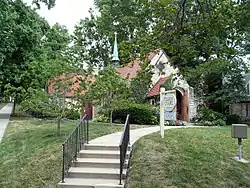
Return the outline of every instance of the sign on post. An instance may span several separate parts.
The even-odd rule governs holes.
[[[165,88],[161,88],[160,91],[160,133],[162,138],[164,138],[164,122],[167,121],[176,121],[176,99],[175,90],[167,91],[165,91]]]
[[[164,120],[167,121],[176,121],[176,97],[174,93],[166,93],[163,98],[164,102]]]

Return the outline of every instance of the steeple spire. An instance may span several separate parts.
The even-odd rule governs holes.
[[[114,44],[113,53],[112,62],[116,67],[119,66],[120,59],[119,58],[118,51],[117,36],[117,32],[113,33],[115,34],[115,40]]]

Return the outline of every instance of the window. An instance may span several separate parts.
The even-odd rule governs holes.
[[[151,99],[151,105],[153,105],[154,107],[155,103],[155,99]]]

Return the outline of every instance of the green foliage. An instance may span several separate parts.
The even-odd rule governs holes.
[[[78,111],[71,108],[72,109],[66,109],[65,116],[67,119],[77,120],[80,119],[80,115]]]
[[[39,115],[41,117],[53,117],[57,118],[58,122],[57,130],[58,136],[60,133],[60,125],[61,119],[68,116],[74,118],[76,117],[75,112],[71,112],[69,111],[73,106],[71,103],[66,100],[66,96],[69,91],[70,91],[70,87],[72,84],[72,76],[74,76],[74,74],[65,74],[65,75],[58,77],[56,77],[52,80],[50,80],[50,83],[53,90],[53,94],[47,94],[44,90],[40,89],[35,89],[29,88],[28,91],[23,98],[23,100],[21,103],[23,110],[32,114],[35,114],[35,116]],[[78,114],[78,119],[80,115],[81,114]]]
[[[95,117],[94,121],[99,122],[108,123],[110,121],[108,117],[104,114],[99,115],[96,119]]]
[[[224,115],[220,113],[207,108],[202,108],[204,109],[199,110],[197,117],[196,116],[193,120],[193,122],[199,124],[197,125],[210,126],[225,126],[226,124],[225,120],[226,120],[225,116]]]
[[[218,126],[226,126],[226,122],[222,119],[219,119],[215,121],[215,124]]]
[[[1,43],[0,46],[0,85],[4,86],[4,91],[6,96],[11,96],[16,99],[18,98],[22,100],[26,93],[30,89],[42,89],[46,88],[47,81],[52,77],[73,69],[70,63],[66,52],[68,51],[68,45],[70,42],[70,37],[66,28],[57,24],[50,28],[49,24],[41,17],[37,14],[35,10],[25,4],[20,0],[12,1],[4,0],[0,2],[1,9],[0,14],[1,31],[0,36]],[[53,1],[49,1],[48,3],[53,3]]]
[[[49,9],[53,8],[56,4],[56,0],[35,0],[31,1],[34,2],[32,3],[36,5],[39,10],[41,6],[41,3],[44,3],[48,8]]]
[[[246,35],[249,31],[249,21],[250,17],[249,10],[249,2],[245,1],[219,0],[207,1],[203,0],[195,1],[197,0],[186,1],[168,0],[166,1],[142,1],[145,7],[149,7],[152,12],[152,32],[141,39],[140,46],[145,46],[150,50],[159,48],[165,50],[169,56],[171,64],[179,69],[181,74],[195,90],[196,96],[208,106],[212,103],[224,103],[226,106],[231,103],[235,102],[244,98],[244,84],[241,73],[244,72],[245,63],[240,59],[245,53],[245,48],[240,46],[247,43]],[[223,84],[226,78],[229,81]]]
[[[112,53],[112,48],[114,41],[114,32],[118,32],[119,54],[121,60],[121,64],[125,64],[138,55],[139,49],[137,42],[141,34],[148,31],[150,16],[150,11],[148,7],[141,5],[140,1],[128,0],[124,1],[116,0],[112,1],[106,0],[95,0],[95,10],[99,12],[97,15],[93,10],[90,10],[90,17],[80,21],[80,22],[76,27],[74,34],[75,53],[78,54],[77,60],[83,63],[83,59],[88,65],[89,69],[93,69],[93,67],[101,67],[108,64],[108,62],[111,62],[110,54]]]
[[[236,114],[230,114],[232,115],[227,115],[226,118],[226,124],[229,125],[236,124],[240,123],[240,116]]]
[[[224,115],[215,111],[214,111],[210,109],[205,108],[201,109],[198,113],[198,120],[201,121],[203,120],[208,121],[214,121],[220,119],[225,119]]]
[[[173,90],[174,88],[174,84],[173,83],[175,76],[174,74],[171,74],[163,84],[162,83],[160,87],[164,87],[166,91],[169,90]]]
[[[151,105],[147,104],[141,104],[131,103],[127,105],[125,105],[121,108],[118,109],[114,111],[113,115],[113,119],[116,120],[121,120],[123,123],[126,118],[127,114],[130,114],[130,123],[135,124],[145,124],[154,125],[158,123],[156,112]]]
[[[234,103],[243,99],[245,99],[246,95],[245,88],[244,77],[242,73],[245,71],[245,65],[241,60],[229,62],[224,59],[215,59],[197,66],[195,69],[191,68],[186,70],[184,74],[189,84],[195,88],[197,96],[199,97],[209,106],[214,103],[223,103],[224,105],[228,105]]]
[[[136,77],[132,79],[130,86],[131,93],[131,97],[135,99],[136,103],[145,103],[146,101],[147,96],[152,80],[151,81],[152,75],[152,68],[148,62],[145,62],[141,64],[141,70],[137,73]]]
[[[121,100],[123,100],[127,98],[129,94],[129,91],[126,80],[121,78],[116,72],[115,68],[111,65],[104,67],[104,68],[97,76],[95,82],[91,85],[90,86],[86,94],[86,96],[93,104],[100,105],[102,109],[103,109],[110,114],[110,121],[112,124],[112,114],[119,104]]]

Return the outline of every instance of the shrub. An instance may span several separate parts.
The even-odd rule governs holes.
[[[222,114],[218,112],[212,110],[210,109],[204,108],[200,110],[199,113],[198,117],[198,121],[214,121],[220,119],[225,120],[225,116]]]
[[[94,119],[94,121],[99,122],[108,123],[109,122],[109,118],[103,114]]]
[[[66,118],[74,120],[78,120],[80,117],[79,112],[75,110],[71,109],[68,109],[66,112]]]
[[[226,126],[226,122],[224,120],[220,119],[219,119],[215,121],[215,125],[218,126]]]
[[[130,123],[137,124],[157,124],[158,122],[156,112],[151,105],[147,104],[134,104],[132,103],[116,110],[113,113],[113,119],[114,121],[119,120],[125,120],[128,113],[129,115],[130,113]]]
[[[224,115],[218,112],[214,111],[213,110],[204,108],[199,111],[197,117],[196,116],[193,120],[192,118],[192,122],[196,123],[197,125],[212,126],[224,126],[226,125],[225,120],[226,119]]]
[[[236,123],[234,124],[236,124],[240,122],[240,116],[236,114],[230,114],[232,115],[228,115],[226,118],[226,124],[229,125]]]

